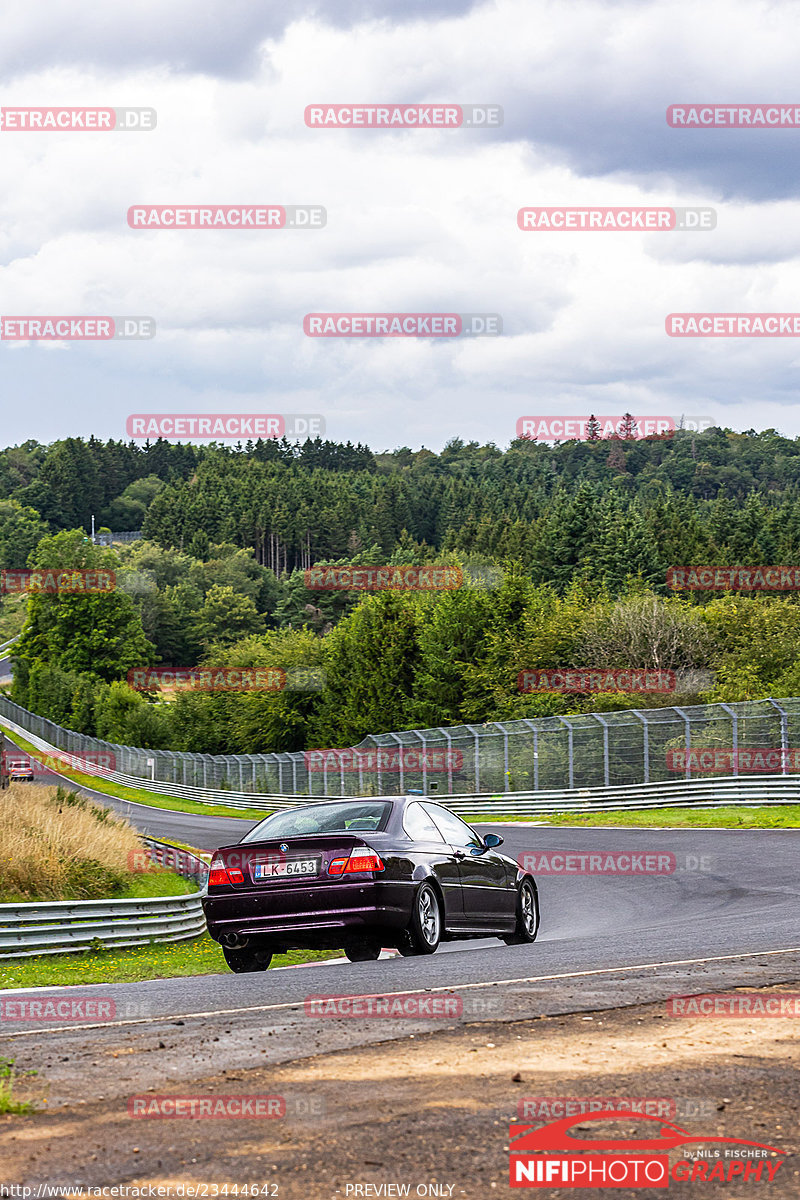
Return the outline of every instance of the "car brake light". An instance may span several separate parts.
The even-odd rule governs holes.
[[[363,872],[369,871],[378,872],[384,871],[385,867],[378,854],[368,847],[357,847],[350,851],[349,857],[342,857],[331,860],[328,867],[328,875],[341,875],[346,873]]]
[[[237,868],[233,868],[227,869],[221,856],[219,855],[214,855],[209,869],[208,887],[223,886],[230,884],[240,884],[244,882],[244,877],[242,871]]]

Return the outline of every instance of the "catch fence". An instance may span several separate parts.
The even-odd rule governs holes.
[[[27,733],[71,755],[111,756],[113,774],[135,777],[161,791],[179,795],[192,788],[252,797],[389,795],[418,790],[443,796],[570,792],[727,777],[788,776],[800,774],[800,698],[791,698],[537,718],[369,735],[353,749],[237,755],[212,755],[116,745],[70,731],[0,696],[0,716]]]

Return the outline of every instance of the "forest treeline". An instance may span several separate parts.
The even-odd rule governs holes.
[[[519,440],[505,450],[454,440],[439,454],[406,448],[386,453],[318,440],[295,446],[267,441],[233,448],[68,440],[46,448],[32,442],[0,452],[0,566],[107,567],[116,571],[118,587],[112,595],[5,597],[0,617],[24,627],[15,651],[14,700],[71,728],[115,742],[217,753],[254,752],[352,744],[367,733],[560,713],[800,694],[800,608],[794,595],[670,594],[665,571],[671,565],[791,564],[800,561],[800,443],[771,432],[739,434],[713,429],[660,439],[545,445]],[[139,693],[125,683],[129,669],[158,665],[314,669],[324,688],[263,693]],[[441,593],[319,591],[307,588],[303,567],[322,564],[450,564],[464,569],[466,585]],[[681,682],[675,694],[522,694],[516,682],[520,670],[563,667],[653,667],[677,672]],[[144,539],[123,548],[93,545],[86,535],[93,512],[98,525],[144,530]]]

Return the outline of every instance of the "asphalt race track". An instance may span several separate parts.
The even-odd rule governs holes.
[[[675,869],[660,875],[537,874],[542,916],[540,937],[532,946],[508,947],[496,940],[454,943],[425,958],[386,957],[371,963],[336,962],[241,976],[226,974],[70,989],[70,994],[114,999],[116,1017],[87,1027],[69,1019],[46,1021],[4,1020],[0,1026],[0,1053],[15,1057],[19,1066],[45,1067],[54,1099],[78,1097],[103,1055],[128,1054],[124,1075],[106,1071],[105,1094],[190,1077],[202,1070],[239,1068],[258,1062],[284,1061],[323,1050],[380,1041],[463,1021],[507,1020],[636,1004],[693,993],[800,980],[800,830],[683,830],[583,829],[505,825],[492,827],[506,838],[503,850],[514,858],[524,853],[620,851],[675,855]],[[305,1012],[304,998],[315,995],[385,995],[420,991],[458,994],[464,1007],[460,1019],[328,1019]],[[251,822],[179,814],[125,805],[126,815],[143,828],[209,848],[223,835],[248,828]],[[171,1053],[142,1055],[135,1051],[167,1037]],[[49,988],[5,994],[6,998],[46,999]]]

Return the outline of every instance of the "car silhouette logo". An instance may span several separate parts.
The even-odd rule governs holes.
[[[279,848],[281,852],[287,852],[289,847],[287,843],[281,843]]]
[[[553,1152],[560,1150],[579,1151],[593,1150],[614,1151],[662,1151],[693,1143],[722,1143],[758,1147],[781,1155],[786,1153],[775,1146],[739,1138],[714,1136],[694,1136],[686,1130],[645,1114],[635,1114],[636,1121],[649,1122],[660,1127],[653,1137],[633,1139],[627,1138],[586,1138],[572,1132],[572,1127],[586,1127],[590,1122],[616,1119],[631,1122],[632,1113],[613,1110],[606,1110],[562,1119],[536,1128],[528,1124],[511,1124],[511,1153],[544,1151]]]

